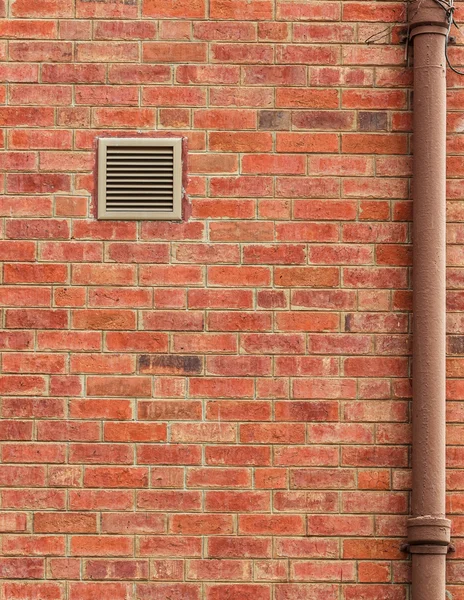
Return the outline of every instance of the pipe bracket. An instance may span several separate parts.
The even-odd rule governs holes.
[[[456,552],[456,548],[453,543],[447,546],[425,545],[412,545],[405,543],[400,546],[400,551],[405,553],[414,554],[437,554],[442,555]]]

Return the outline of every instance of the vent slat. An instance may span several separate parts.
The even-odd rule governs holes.
[[[139,161],[143,161],[147,162],[147,161],[155,163],[166,164],[172,164],[172,157],[160,156],[159,158],[151,157],[146,157],[141,155],[139,156],[127,157],[121,156],[115,157],[108,160],[108,164],[120,163],[121,162],[133,163]]]
[[[128,181],[138,181],[145,180],[152,181],[155,179],[152,174],[143,173],[137,174],[119,173],[121,174],[109,175],[107,178],[107,182],[113,182],[113,183],[121,181],[121,178],[124,178]],[[156,179],[158,181],[168,181],[172,182],[172,175],[168,175],[164,173],[157,176]]]
[[[153,195],[149,194],[148,195],[141,192],[137,195],[134,195],[130,197],[118,195],[112,196],[108,198],[108,203],[117,202],[124,202],[131,203],[135,201],[142,200],[145,202],[153,202]],[[172,203],[172,196],[161,195],[157,195],[156,198],[157,202],[167,202]]]
[[[129,193],[131,189],[147,189],[155,191],[158,190],[173,190],[172,186],[166,185],[158,185],[155,183],[149,183],[145,184],[139,183],[131,183],[131,185],[107,185],[109,191],[114,190],[126,189]]]
[[[132,161],[120,161],[108,162],[108,167],[112,169],[123,166],[124,167],[139,167],[137,166],[146,167],[154,167],[172,169],[172,161],[170,162],[147,161],[143,162],[139,160],[130,162]]]
[[[151,208],[150,204],[146,202],[139,201],[132,204],[131,203],[131,208],[134,208],[138,206],[146,208]],[[127,208],[126,204],[122,202],[120,203],[113,203],[110,205],[111,209],[118,209]],[[157,208],[164,208],[168,209],[172,207],[172,203],[166,202],[161,202],[157,204]]]
[[[145,147],[141,148],[140,146],[119,146],[121,147],[113,146],[114,147],[109,146],[107,152],[108,156],[111,156],[113,154],[174,154],[173,149],[168,146],[158,148],[154,146],[152,147]]]

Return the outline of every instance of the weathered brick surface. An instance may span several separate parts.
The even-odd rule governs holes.
[[[408,558],[399,551],[408,512],[410,420],[410,267],[411,71],[404,65],[404,47],[397,43],[406,3],[390,1],[241,0],[0,0],[0,209],[1,311],[0,532],[4,534],[0,564],[0,597],[4,600],[305,600],[407,600]],[[183,136],[188,144],[188,202],[183,223],[95,221],[95,140],[99,136],[157,135]],[[464,598],[463,527],[464,318],[463,149],[463,80],[449,75],[448,322],[449,513],[453,516],[457,550],[447,572],[453,598]],[[463,56],[459,47],[450,50],[456,62]]]

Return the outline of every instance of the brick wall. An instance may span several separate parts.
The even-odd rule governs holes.
[[[404,48],[399,41],[405,3],[295,0],[0,0],[0,126],[1,161],[0,236],[2,329],[0,512],[2,600],[407,600],[408,560],[399,550],[408,513],[410,410],[409,354],[410,350],[410,70],[404,67]],[[188,208],[183,223],[96,221],[94,191],[95,138],[102,135],[153,134],[153,130],[188,138]],[[463,80],[449,76],[449,202],[449,484],[455,536],[463,535],[464,479],[462,446],[464,349],[463,200]],[[448,577],[454,600],[464,600],[464,547],[459,539]],[[451,50],[454,61],[464,57],[460,47]],[[380,32],[375,45],[364,40]]]

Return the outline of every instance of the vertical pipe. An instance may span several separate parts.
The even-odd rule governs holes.
[[[413,227],[413,398],[414,441],[413,464],[414,489],[412,500],[412,514],[420,516],[445,516],[445,322],[446,312],[445,302],[446,198],[445,192],[446,176],[446,92],[444,35],[422,34],[414,38],[414,108]]]
[[[412,463],[413,472],[411,517],[408,522],[408,539],[412,556],[412,600],[444,600],[446,581],[446,555],[449,542],[450,524],[445,517],[445,424],[445,385],[446,286],[445,282],[446,266],[446,78],[445,48],[447,28],[445,11],[433,0],[419,0],[410,3],[411,37],[414,42],[414,85],[413,236],[413,440]]]

